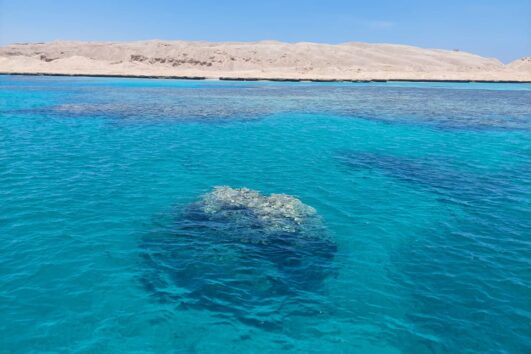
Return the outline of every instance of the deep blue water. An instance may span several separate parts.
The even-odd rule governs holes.
[[[238,82],[0,76],[0,352],[5,353],[268,353],[289,352],[332,353],[531,353],[531,84],[380,83],[375,84]],[[190,208],[216,185],[292,195],[316,210],[327,241],[316,245],[288,240],[291,234],[275,233],[275,246],[249,245],[240,240],[264,232],[255,224],[228,224],[189,213]],[[299,239],[308,240],[304,230]]]

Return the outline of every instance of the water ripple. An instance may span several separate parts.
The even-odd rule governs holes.
[[[193,353],[230,352],[419,353],[530,353],[530,323],[531,176],[530,85],[448,84],[433,83],[341,84],[202,82],[0,76],[0,333],[0,352],[174,352]],[[320,225],[316,244],[308,243],[290,253],[281,248],[253,248],[253,244],[237,242],[266,232],[244,213],[246,224],[192,217],[187,208],[216,185],[246,186],[267,195],[280,192],[292,195],[316,209]],[[307,262],[296,268],[289,261],[302,259]],[[253,255],[240,258],[242,249]]]

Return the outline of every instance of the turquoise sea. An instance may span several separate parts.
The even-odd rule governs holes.
[[[531,84],[430,83],[293,83],[0,76],[0,353],[531,353]],[[290,257],[280,260],[268,246],[253,245],[253,253],[238,240],[262,230],[252,225],[212,234],[213,228],[228,230],[211,220],[186,218],[186,209],[216,186],[246,187],[266,195],[285,192],[315,209],[333,246],[315,249],[302,242],[289,246]],[[327,272],[323,268],[319,253],[325,253]],[[232,257],[239,251],[247,257]]]

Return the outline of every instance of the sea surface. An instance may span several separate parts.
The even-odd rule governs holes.
[[[0,76],[0,353],[531,353],[531,84],[440,83],[293,83]],[[268,243],[245,245],[246,235],[267,235],[258,223],[240,224],[229,209],[223,222],[189,216],[190,209],[216,186],[245,187],[265,195],[282,192],[315,209],[325,247],[309,246],[305,232],[277,234],[276,250],[289,243],[289,257],[279,258]]]

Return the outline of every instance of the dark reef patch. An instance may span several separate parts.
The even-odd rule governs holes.
[[[529,174],[529,169],[525,167],[521,169],[512,170],[500,170],[495,174],[491,173],[477,174],[460,166],[456,166],[451,160],[429,157],[414,158],[371,152],[344,151],[337,156],[338,160],[354,171],[374,171],[405,182],[438,195],[445,202],[479,206],[487,200],[504,198],[513,194],[517,194],[521,192],[506,182],[507,178],[518,173]]]
[[[114,80],[87,78],[63,78],[59,77],[33,78],[14,75],[9,81],[0,82],[0,88],[15,88],[35,92],[45,92],[56,97],[52,102],[32,107],[0,107],[2,113],[14,114],[47,115],[63,118],[102,118],[117,122],[127,121],[144,123],[161,122],[198,122],[212,123],[242,121],[258,121],[270,116],[289,114],[323,115],[365,120],[390,124],[408,125],[449,130],[516,130],[529,131],[531,127],[531,92],[521,85],[508,90],[482,85],[473,88],[467,85],[429,84],[422,85],[389,83],[382,84],[310,83],[253,82],[231,81],[190,81],[186,82],[155,80]],[[135,60],[156,60],[161,63],[165,58],[134,57]],[[166,65],[180,64],[166,60]],[[199,77],[188,77],[192,79],[206,79]],[[207,65],[193,62],[193,65]]]
[[[246,188],[217,187],[194,203],[186,207],[171,226],[145,236],[142,243],[144,263],[147,267],[142,282],[158,301],[177,303],[180,307],[208,310],[221,317],[267,328],[279,327],[285,317],[292,315],[314,315],[322,312],[318,299],[323,280],[334,272],[333,259],[336,252],[336,245],[329,237],[316,211],[292,196],[280,194],[265,196]]]
[[[393,266],[388,268],[388,276],[400,288],[408,293],[412,306],[405,315],[408,321],[421,335],[405,334],[397,340],[404,353],[448,353],[460,351],[454,348],[473,348],[472,352],[525,352],[529,330],[520,310],[529,303],[529,288],[520,280],[526,265],[517,261],[528,248],[529,234],[521,230],[531,230],[531,220],[528,216],[531,179],[529,157],[521,156],[521,165],[504,164],[504,168],[477,170],[464,160],[438,155],[411,157],[381,152],[350,151],[341,151],[337,157],[352,172],[359,172],[362,177],[384,176],[407,183],[411,186],[437,195],[441,201],[459,204],[463,213],[453,213],[451,221],[444,215],[440,220],[436,217],[411,234],[415,242],[403,242],[388,253]],[[382,187],[397,188],[396,184],[385,181]],[[387,215],[393,217],[394,211],[388,208]],[[442,209],[434,208],[433,213],[438,213]],[[516,307],[507,307],[508,301]],[[450,207],[448,211],[459,210]]]
[[[339,155],[340,160],[350,167],[355,170],[373,169],[385,173],[385,174],[403,181],[417,184],[438,191],[455,189],[469,182],[473,182],[470,176],[454,171],[448,166],[442,165],[440,161],[436,164],[425,159],[419,159],[368,152],[346,152]]]

